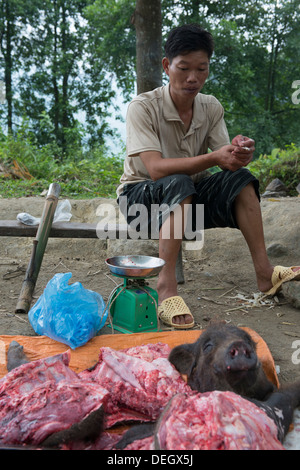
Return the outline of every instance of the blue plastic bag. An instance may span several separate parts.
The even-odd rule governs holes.
[[[29,320],[35,332],[40,335],[45,335],[53,339],[66,344],[73,349],[84,344],[90,339],[95,336],[100,329],[104,326],[108,313],[101,295],[85,288],[78,282],[69,285],[68,281],[72,277],[72,273],[60,273],[55,275],[48,283],[43,293],[28,313]]]

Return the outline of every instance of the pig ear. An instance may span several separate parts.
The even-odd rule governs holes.
[[[183,345],[177,346],[171,351],[169,356],[169,360],[181,374],[191,375],[190,374],[195,363],[195,351],[194,344],[185,344]]]

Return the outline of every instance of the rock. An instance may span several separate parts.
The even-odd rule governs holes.
[[[295,308],[300,309],[300,282],[298,281],[289,281],[291,282],[287,282],[282,285],[282,293],[283,295]]]
[[[268,256],[275,257],[280,257],[288,254],[289,252],[288,248],[285,246],[279,243],[273,243],[267,247],[267,252]]]
[[[277,178],[273,180],[272,180],[270,184],[266,187],[266,190],[273,191],[277,191],[275,192],[282,191],[287,192],[287,189],[283,182],[279,179]]]
[[[299,183],[296,188],[297,191],[300,195],[300,183]]]
[[[280,179],[276,178],[277,179],[272,180],[270,184],[267,186],[265,191],[262,195],[262,197],[284,197],[288,195],[288,190],[284,184]]]

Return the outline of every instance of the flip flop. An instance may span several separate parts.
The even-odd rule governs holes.
[[[293,280],[300,280],[300,266],[285,267],[281,266],[275,266],[273,272],[271,280],[272,282],[273,287],[268,291],[263,293],[266,295],[274,295],[278,292],[281,287],[283,283]],[[299,267],[298,271],[294,271],[292,270]]]
[[[194,319],[191,323],[185,324],[177,324],[172,321],[175,316],[181,315],[185,315],[187,314],[192,316],[190,311],[183,299],[179,296],[175,296],[165,299],[158,307],[158,313],[160,318],[162,322],[169,326],[179,329],[191,329],[194,325]]]

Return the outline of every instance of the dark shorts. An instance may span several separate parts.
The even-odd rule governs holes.
[[[189,196],[193,196],[192,202],[193,218],[193,230],[195,227],[196,205],[203,205],[204,213],[204,229],[220,227],[225,227],[238,228],[235,216],[234,206],[236,197],[246,185],[252,182],[259,200],[259,182],[247,169],[243,168],[234,172],[227,170],[218,172],[212,175],[202,178],[196,185],[189,176],[180,174],[168,176],[155,181],[149,180],[134,184],[129,184],[125,185],[123,192],[118,200],[121,212],[125,215],[128,224],[132,223],[137,215],[128,215],[128,211],[130,207],[140,204],[147,208],[147,223],[149,228],[153,224],[158,224],[159,228],[167,216],[168,208],[173,208]],[[166,207],[166,214],[162,211],[154,217],[150,207],[154,205],[158,205],[162,207]],[[127,197],[123,199],[120,198],[125,196]]]

